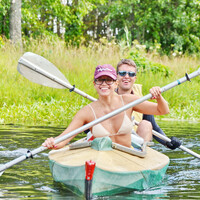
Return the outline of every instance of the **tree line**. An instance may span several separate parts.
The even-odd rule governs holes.
[[[198,54],[200,49],[200,0],[9,0],[0,0],[0,38],[5,37],[14,41],[18,39],[25,39],[42,37],[55,36],[65,40],[66,45],[72,45],[79,46],[81,43],[87,45],[91,40],[98,41],[104,37],[108,40],[126,41],[126,45],[131,45],[133,41],[137,40],[140,44],[145,45],[147,50],[150,51],[155,49],[161,53],[169,54],[173,52],[181,54],[187,53],[194,54]]]

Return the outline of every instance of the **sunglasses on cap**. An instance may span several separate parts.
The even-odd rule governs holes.
[[[133,77],[137,75],[136,74],[135,72],[128,71],[130,72],[126,71],[119,71],[118,74],[123,77],[126,76],[127,73],[129,76],[129,77]]]

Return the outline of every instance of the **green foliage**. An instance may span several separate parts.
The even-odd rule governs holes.
[[[60,0],[48,1],[42,0],[44,1],[32,0],[34,1],[23,2],[22,9],[22,31],[24,36],[32,37],[43,36],[55,33],[56,32],[60,36],[60,32],[57,32],[59,30],[54,30],[56,26],[60,26],[58,28],[66,23],[70,22],[70,10],[69,6],[64,6],[66,5],[62,4]]]
[[[5,16],[8,12],[8,11],[10,8],[10,1],[5,0],[1,0],[0,3],[0,11],[1,15]]]
[[[117,37],[120,41],[124,37],[126,30],[129,30],[131,34],[132,40],[138,40],[142,44],[146,44],[147,50],[151,50],[152,47],[155,48],[155,44],[160,44],[162,52],[169,54],[175,52],[179,52],[183,53],[187,52],[192,53],[199,53],[200,39],[199,41],[200,35],[199,31],[200,25],[200,15],[196,13],[200,13],[200,4],[198,0],[178,1],[153,0],[151,1],[137,1],[132,0],[128,1],[114,1],[109,5],[108,10],[108,14],[106,18],[113,30],[117,29],[118,31]]]
[[[56,34],[65,41],[68,46],[73,45],[78,47],[83,43],[88,45],[91,40],[98,41],[105,36],[110,41],[114,36],[119,44],[123,39],[129,46],[135,40],[146,46],[146,51],[151,52],[156,51],[162,54],[172,55],[193,54],[199,55],[200,49],[200,5],[199,0],[167,0],[154,0],[150,1],[130,0],[117,1],[99,0],[70,1],[52,0],[24,0],[22,3],[22,34],[23,38],[31,38],[44,37]],[[0,0],[0,35],[4,35],[9,39],[9,21],[10,1]]]
[[[0,124],[3,124],[9,122],[16,124],[52,124],[56,125],[60,124],[64,125],[65,124],[69,124],[69,123],[75,114],[77,110],[78,110],[83,106],[77,101],[73,102],[73,107],[71,107],[71,102],[68,100],[60,99],[62,100],[56,100],[52,98],[49,102],[46,98],[44,101],[43,101],[36,99],[33,103],[29,103],[17,105],[15,104],[10,105],[10,106],[5,103],[4,103],[2,107],[0,107],[1,114],[0,119]]]
[[[127,58],[134,60],[135,64],[136,62],[137,68],[139,73],[151,73],[156,74],[158,73],[162,76],[168,77],[173,74],[172,69],[171,71],[169,67],[162,64],[153,62],[151,61],[146,57],[145,56],[144,50],[145,46],[140,45],[137,41],[134,41],[134,45],[133,45]]]
[[[105,2],[103,1],[105,0],[92,1],[94,0],[88,0],[84,1],[74,1],[70,9],[70,17],[71,15],[70,22],[69,22],[65,24],[65,40],[67,45],[69,46],[71,45],[76,46],[80,46],[80,45],[84,40],[83,34],[84,34],[85,29],[87,29],[87,28],[83,22],[83,19],[90,11],[91,13],[93,9],[96,8],[96,4]]]
[[[9,15],[10,5],[10,1],[5,0],[1,0],[0,3],[0,36],[1,34],[6,36],[8,39],[9,35]]]
[[[75,46],[79,46],[83,39],[83,30],[82,32],[83,28],[82,29],[83,25],[77,17],[74,17],[71,21],[71,23],[67,25],[65,33],[65,39],[66,43],[69,47],[71,45]]]
[[[42,1],[34,0],[30,2],[24,2],[22,9],[22,14],[23,24],[22,22],[23,35],[35,38],[39,36],[44,37],[47,35],[54,34],[56,33],[59,37],[64,38],[67,45],[72,45],[79,46],[83,38],[84,27],[83,22],[83,17],[91,11],[95,6],[95,2],[92,0],[80,1],[76,1],[68,2],[64,4],[61,0],[48,1],[44,0]],[[33,8],[30,11],[30,7]]]

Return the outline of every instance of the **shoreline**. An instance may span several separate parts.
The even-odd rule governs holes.
[[[29,123],[0,123],[0,126],[19,126],[19,128],[22,127],[30,126],[31,127],[58,127],[63,128],[61,127],[65,128],[67,126],[66,124],[62,124],[58,125],[60,124],[50,123],[39,123],[37,124],[33,123],[35,124]],[[162,122],[175,122],[173,123],[178,122],[176,123],[181,122],[179,123],[185,122],[193,124],[197,124],[200,123],[200,119],[194,120],[196,121],[192,120],[184,120],[183,118],[183,120],[168,118],[162,118],[160,119],[155,117],[155,119],[157,123]]]

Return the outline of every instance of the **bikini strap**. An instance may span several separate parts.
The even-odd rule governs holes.
[[[93,108],[89,103],[88,105],[91,109],[94,115],[95,119],[97,119],[96,115]]]
[[[124,106],[124,103],[122,95],[120,95],[123,106]]]
[[[124,102],[123,97],[124,96],[120,95],[121,97],[122,104],[124,107]],[[124,112],[126,115],[126,110]]]

